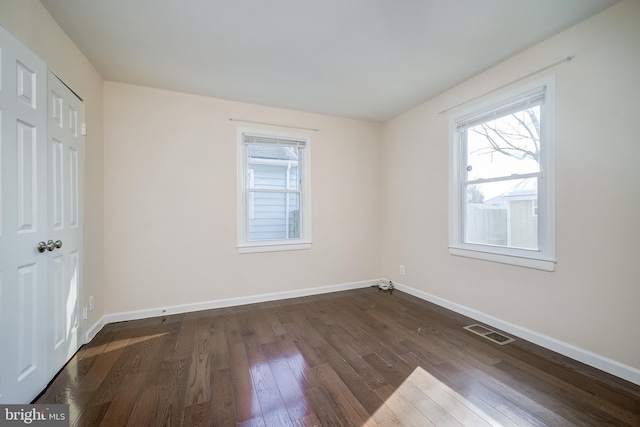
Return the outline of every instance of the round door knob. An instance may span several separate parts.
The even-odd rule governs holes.
[[[38,243],[37,248],[38,252],[41,253],[45,252],[45,251],[47,248],[47,244],[43,241],[42,241]]]
[[[47,240],[46,248],[47,250],[52,251],[56,248],[56,244],[51,240],[49,240],[48,242]]]
[[[56,242],[55,240],[55,247],[57,248],[61,248],[62,246],[62,242],[61,240],[57,240]]]

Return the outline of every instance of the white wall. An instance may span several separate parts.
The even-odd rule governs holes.
[[[85,138],[85,206],[84,245],[85,267],[84,273],[85,289],[85,301],[89,295],[95,295],[96,309],[90,313],[86,324],[88,328],[103,316],[103,275],[103,165],[102,78],[93,66],[66,35],[43,7],[37,0],[1,0],[0,5],[0,24],[32,51],[47,63],[50,70],[55,74],[84,100],[85,116],[88,132]]]
[[[638,122],[640,111],[640,1],[624,1],[600,14],[524,52],[385,124],[383,130],[384,185],[384,273],[388,277],[418,290],[578,347],[635,368],[640,368],[640,224],[640,190]],[[448,116],[438,112],[492,90],[571,54],[576,54],[574,61],[555,67],[557,94],[556,136],[557,270],[551,273],[452,256],[448,254]],[[398,276],[399,263],[406,265],[406,276]]]
[[[227,101],[115,83],[105,82],[104,89],[105,150],[105,290],[107,314],[320,287],[378,278],[382,274],[380,244],[380,145],[381,125]],[[229,121],[230,116],[286,125],[318,128],[320,132],[311,132],[311,168],[313,223],[313,245],[311,250],[272,253],[237,254],[236,242],[236,127],[259,126]]]

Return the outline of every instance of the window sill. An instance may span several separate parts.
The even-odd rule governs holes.
[[[555,261],[547,259],[531,258],[480,251],[450,247],[448,252],[452,255],[505,264],[552,272],[555,270]]]
[[[238,245],[237,249],[239,254],[249,253],[272,252],[286,251],[303,250],[311,249],[311,242],[304,242],[288,243],[276,242],[270,241],[272,242],[257,243],[253,243]]]

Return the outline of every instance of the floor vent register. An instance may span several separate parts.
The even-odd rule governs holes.
[[[478,324],[472,324],[464,327],[464,329],[481,336],[500,345],[504,345],[515,341],[515,339],[509,337],[490,329]]]

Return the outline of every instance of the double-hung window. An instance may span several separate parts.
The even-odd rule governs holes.
[[[238,129],[238,251],[242,253],[288,250],[309,249],[311,245],[311,208],[309,163],[310,151],[310,135],[293,134],[250,129]]]
[[[450,122],[451,145],[450,210],[450,254],[552,271],[555,261],[554,152],[553,143],[554,78],[549,77],[451,117]]]

